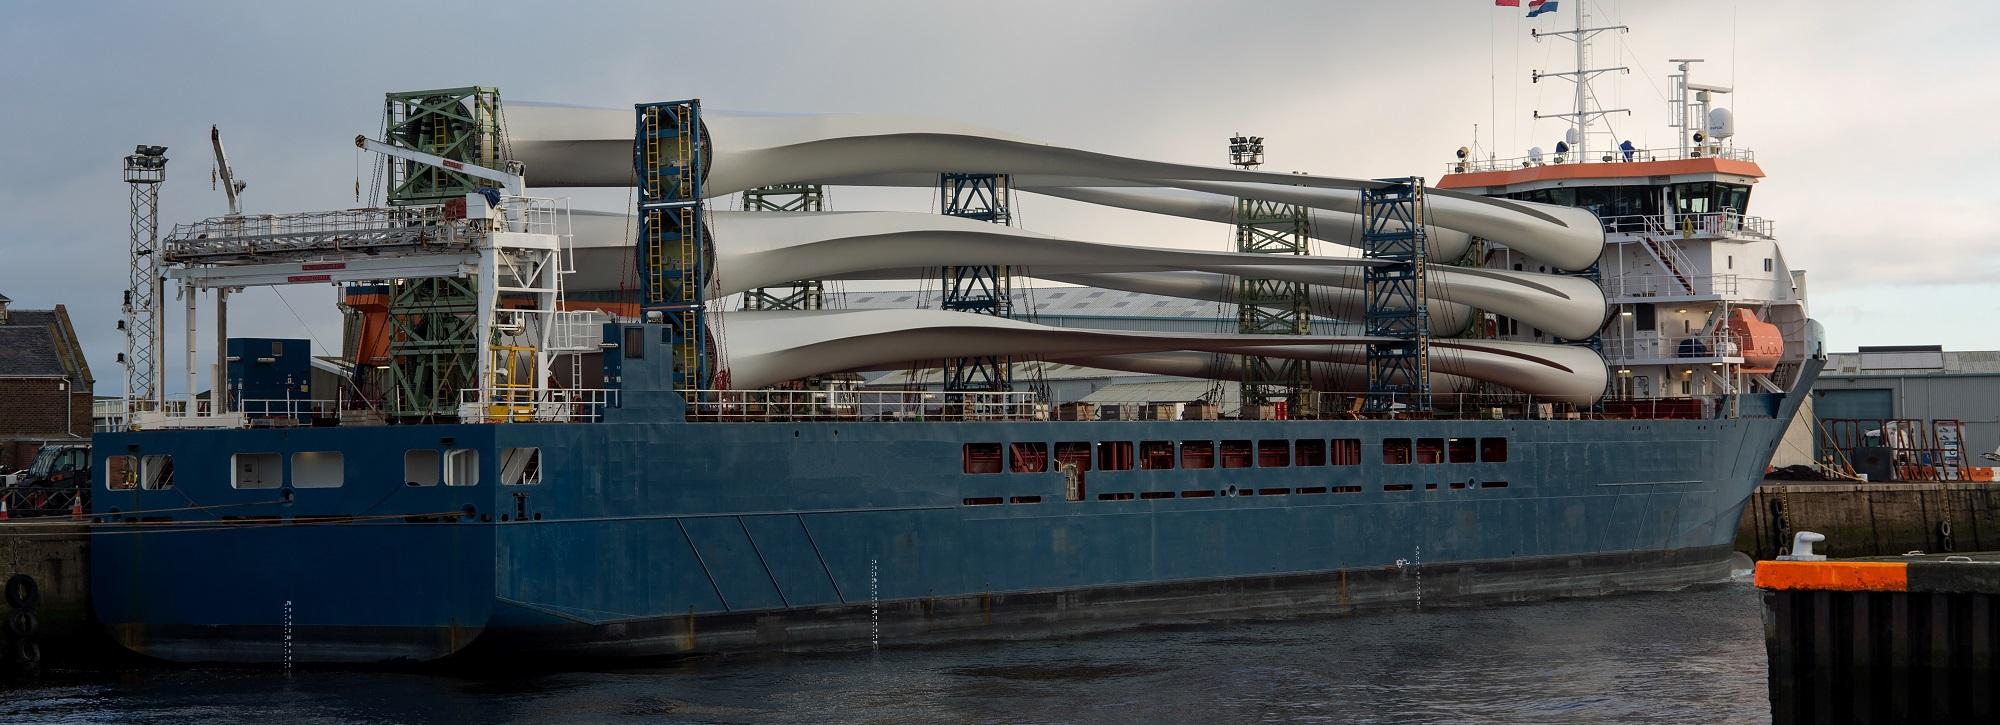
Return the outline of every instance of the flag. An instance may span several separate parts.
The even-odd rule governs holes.
[[[1496,6],[1511,7],[1520,7],[1520,0],[1495,0]]]
[[[1529,5],[1529,10],[1527,17],[1532,18],[1545,13],[1557,12],[1558,6],[1556,0],[1530,0]]]

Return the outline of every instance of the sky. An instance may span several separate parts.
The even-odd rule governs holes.
[[[140,142],[170,146],[162,226],[223,214],[225,197],[211,187],[207,127],[220,125],[250,213],[350,208],[372,167],[350,140],[379,127],[383,92],[490,84],[506,99],[626,107],[635,102],[698,97],[712,110],[898,113],[951,118],[1062,145],[1167,161],[1220,164],[1232,133],[1266,136],[1270,169],[1353,177],[1440,176],[1454,149],[1477,142],[1505,157],[1553,145],[1567,125],[1531,115],[1568,110],[1567,83],[1530,81],[1531,70],[1569,70],[1570,44],[1528,33],[1570,27],[1572,0],[1559,15],[1533,20],[1484,0],[1186,2],[1181,0],[736,2],[172,2],[34,3],[9,1],[0,33],[0,283],[0,291],[24,309],[68,305],[103,395],[120,390],[118,304],[125,282],[129,219],[119,160]],[[1773,220],[1790,267],[1807,270],[1811,309],[1836,351],[1877,344],[1943,344],[1949,349],[2000,349],[2000,298],[1991,282],[2000,271],[2000,187],[1985,176],[2000,165],[2000,84],[1999,3],[1596,0],[1587,5],[1599,22],[1632,27],[1597,44],[1592,65],[1630,67],[1597,82],[1605,106],[1633,111],[1610,119],[1615,133],[1641,146],[1668,146],[1666,58],[1700,57],[1695,80],[1732,85],[1738,146],[1752,150],[1768,176],[1755,190],[1749,213]],[[1015,204],[1021,227],[1084,239],[1220,250],[1230,243],[1226,226],[1106,210],[1025,194]],[[231,334],[313,337],[316,353],[337,354],[340,342],[330,286],[248,291],[232,300]],[[933,203],[923,192],[839,188],[829,191],[829,208],[925,210]],[[570,190],[578,208],[623,209],[626,193]],[[180,392],[179,353],[170,351],[170,392]],[[169,299],[169,325],[178,330],[180,301]]]

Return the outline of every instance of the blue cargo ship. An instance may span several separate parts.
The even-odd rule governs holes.
[[[1728,89],[1691,83],[1678,75],[1680,147],[1587,155],[1588,125],[1556,151],[1503,160],[1462,150],[1433,190],[1416,178],[1375,182],[1142,162],[905,121],[760,117],[705,124],[697,101],[638,105],[631,116],[565,108],[515,113],[516,129],[499,128],[497,91],[473,87],[389,95],[384,138],[356,143],[389,156],[390,208],[216,218],[173,229],[160,249],[134,253],[195,294],[278,284],[342,284],[347,331],[334,399],[274,398],[220,381],[208,399],[131,394],[127,422],[94,438],[91,574],[96,619],[131,651],[180,662],[378,663],[501,657],[624,656],[844,648],[1019,637],[1235,618],[1306,616],[1672,588],[1727,577],[1736,522],[1823,364],[1819,331],[1805,313],[1803,273],[1787,268],[1768,221],[1744,213],[1761,170],[1708,100]],[[1369,323],[1363,336],[1069,330],[999,318],[994,298],[944,311],[720,311],[729,275],[792,280],[809,254],[816,274],[896,279],[914,254],[947,261],[946,282],[1006,280],[1005,253],[1063,260],[1060,273],[1105,284],[1164,284],[1153,272],[1243,276],[1242,258],[1134,248],[1101,245],[869,213],[718,218],[704,207],[713,180],[795,195],[814,183],[902,184],[919,167],[947,191],[946,212],[996,222],[1009,185],[1093,203],[1201,218],[1235,207],[1239,229],[1297,219],[1298,259],[1263,256],[1252,266],[1275,278],[1315,264],[1369,299],[1352,310],[1312,308],[1301,290],[1294,312]],[[1097,420],[1056,420],[1036,394],[1006,391],[1010,356],[1218,377],[1290,397],[1217,419],[1209,401],[1168,401]],[[546,186],[637,184],[638,216],[596,215],[612,233],[572,232],[564,204],[528,197],[519,156]],[[941,358],[966,362],[941,391],[861,391],[826,376],[920,365]],[[1303,255],[1307,225],[1353,223],[1365,262]],[[799,245],[757,261],[731,233],[782,229]],[[954,210],[951,194],[971,189],[986,207]],[[1253,369],[1298,371],[1292,380],[1248,377]],[[952,173],[976,161],[995,174]]]
[[[1737,519],[1803,393],[1743,395],[1735,417],[1598,420],[691,422],[667,376],[659,327],[642,337],[662,350],[625,366],[625,396],[597,422],[169,431],[99,434],[97,455],[170,456],[173,487],[97,492],[92,515],[128,525],[92,539],[94,609],[116,640],[135,651],[169,660],[247,662],[432,660],[466,652],[632,655],[824,648],[1022,636],[1229,617],[1325,615],[1383,606],[1508,601],[1674,587],[1727,577]],[[330,457],[343,472],[336,487],[318,478]]]

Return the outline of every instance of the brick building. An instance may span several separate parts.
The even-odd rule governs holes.
[[[87,440],[92,430],[93,379],[65,307],[58,305],[52,310],[12,309],[10,299],[0,294],[0,465],[27,466],[44,443]]]

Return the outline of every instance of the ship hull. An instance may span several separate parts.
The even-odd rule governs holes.
[[[1460,607],[1675,589],[1727,579],[1742,557],[1726,546],[1676,550],[1436,564],[1409,563],[1366,569],[1184,581],[1055,591],[996,593],[770,611],[653,618],[601,623],[547,621],[528,626],[494,628],[454,659],[473,664],[520,657],[605,658],[752,652],[810,652],[1022,639],[1101,633],[1145,627],[1193,626],[1220,621],[1322,618],[1378,611]]]
[[[100,435],[98,450],[171,455],[181,475],[173,490],[101,491],[93,502],[93,609],[117,641],[144,655],[185,662],[404,662],[507,655],[644,656],[763,650],[804,650],[1018,637],[1246,617],[1319,616],[1372,609],[1523,600],[1670,588],[1725,578],[1735,524],[1776,443],[1795,400],[1747,395],[1735,417],[1665,420],[1518,420],[658,423],[647,410],[599,423],[150,432]],[[1308,456],[1173,468],[1105,470],[1102,446],[1167,442],[1298,448],[1299,441],[1358,442],[1358,456],[1306,466]],[[244,490],[230,485],[233,455],[345,451],[345,480],[337,487]],[[1021,443],[1097,450],[1075,487],[1057,467],[1017,473],[974,466],[972,451]],[[465,486],[408,485],[406,450],[480,450],[479,481]],[[1440,452],[1436,462],[1391,463],[1404,442],[1480,441],[1476,457]],[[498,460],[522,448],[539,451],[539,482],[506,486]]]

